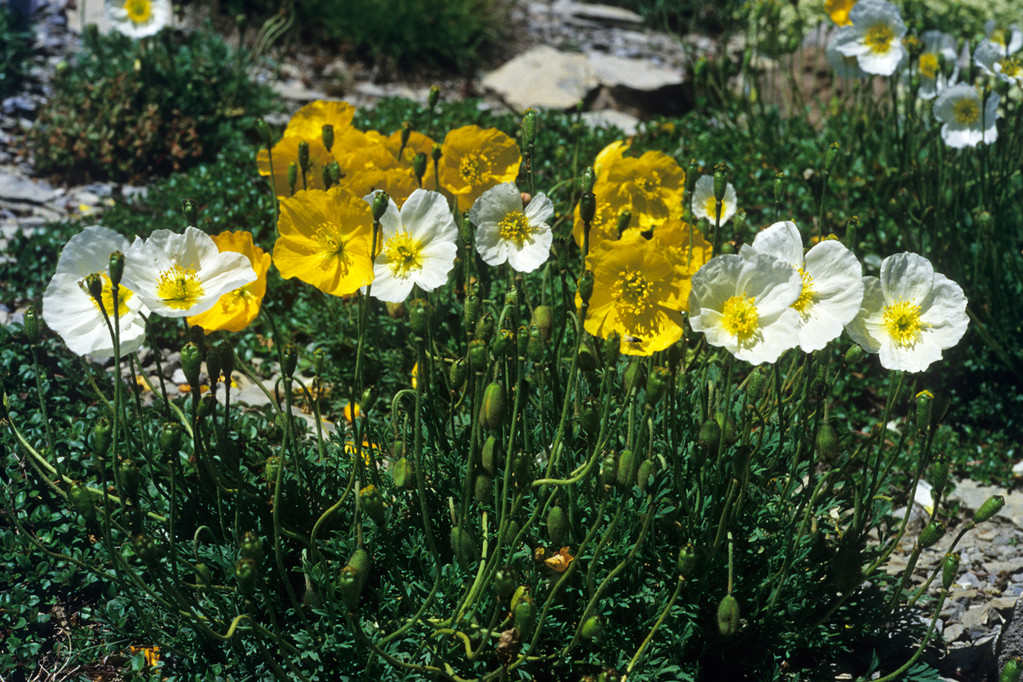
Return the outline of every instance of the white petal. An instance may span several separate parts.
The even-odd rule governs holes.
[[[480,226],[483,222],[492,221],[497,222],[510,212],[522,209],[521,193],[513,182],[506,182],[497,185],[485,191],[473,205],[469,212],[469,218],[474,225]]]
[[[802,268],[804,263],[802,243],[802,238],[795,223],[790,221],[783,221],[774,223],[757,234],[752,242],[752,248],[755,252],[770,255],[783,261],[796,268]]]
[[[882,313],[885,303],[884,295],[878,277],[863,277],[864,291],[863,299],[860,309],[855,318],[846,325],[846,330],[856,343],[871,353],[877,353],[881,346],[882,339],[877,330],[881,322]]]
[[[889,304],[904,300],[920,305],[928,298],[934,283],[934,269],[927,259],[915,253],[904,252],[890,256],[883,261],[880,270],[880,281],[885,301]]]
[[[427,190],[417,189],[410,196],[403,206],[401,212],[402,221],[414,239],[418,241],[432,240],[440,240],[449,241],[453,244],[457,238],[457,229],[447,201],[441,193]]]

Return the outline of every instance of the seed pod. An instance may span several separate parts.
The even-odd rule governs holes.
[[[97,514],[91,495],[86,488],[78,483],[72,483],[69,490],[68,498],[73,508],[88,522],[95,520]]]
[[[532,631],[535,621],[535,608],[532,600],[527,593],[514,608],[514,623],[515,627],[519,632],[521,637],[528,636]]]
[[[584,622],[580,632],[583,639],[588,640],[592,640],[600,636],[603,631],[603,621],[598,614],[590,617]]]
[[[193,342],[188,342],[183,347],[180,353],[180,359],[182,370],[188,383],[194,388],[198,388],[202,360],[201,353],[198,345]]]
[[[717,611],[717,620],[720,633],[725,636],[729,636],[735,633],[739,629],[741,615],[739,605],[735,597],[728,593],[720,602]]]
[[[973,521],[976,525],[988,520],[998,513],[1004,507],[1005,501],[1003,496],[999,495],[995,495],[988,498],[974,514]]]
[[[495,321],[493,315],[489,313],[485,313],[478,319],[475,330],[474,338],[484,342],[489,342],[493,336],[495,329]]]
[[[946,525],[939,521],[931,521],[920,533],[916,542],[920,548],[926,548],[931,546],[938,542],[944,535],[946,531]]]
[[[502,329],[497,332],[494,338],[493,347],[493,353],[496,358],[500,358],[509,354],[515,347],[515,337],[512,331],[506,329]]]
[[[136,497],[139,490],[141,478],[140,472],[136,464],[131,460],[124,460],[119,467],[119,474],[122,487],[126,496],[130,498]]]
[[[466,330],[475,330],[481,304],[479,297],[474,294],[469,294],[466,298],[464,303],[463,320]]]
[[[532,457],[520,451],[516,453],[512,463],[512,471],[515,483],[519,486],[525,486],[532,482],[531,469],[531,465]]]
[[[644,382],[644,368],[641,361],[634,359],[628,366],[623,375],[622,388],[625,393],[629,393],[634,390],[638,390]]]
[[[458,563],[465,571],[471,568],[479,558],[479,554],[474,536],[470,530],[461,526],[454,526],[451,530],[450,538],[453,552]]]
[[[295,162],[291,162],[288,167],[287,172],[287,179],[289,187],[289,192],[292,196],[296,193],[298,174],[298,166]]]
[[[534,325],[527,327],[521,324],[516,331],[516,353],[518,358],[523,359],[528,358],[532,359],[530,351],[531,333],[531,328],[533,328],[537,339],[543,342],[539,334],[539,330],[536,330]],[[542,356],[543,347],[541,342],[539,353],[540,360]]]
[[[481,373],[485,371],[488,363],[488,351],[486,343],[481,340],[474,340],[469,342],[467,355],[469,368],[474,372]]]
[[[639,459],[638,454],[631,450],[623,450],[620,455],[616,475],[616,482],[620,488],[626,489],[634,485]]]
[[[481,454],[481,463],[486,472],[492,476],[496,475],[501,466],[501,455],[500,450],[497,446],[497,442],[495,436],[489,436],[485,442]]]
[[[514,572],[508,568],[499,568],[495,574],[494,581],[495,591],[498,598],[502,601],[508,601],[513,595],[517,586],[515,579]]]
[[[566,545],[569,537],[570,527],[568,516],[564,509],[560,506],[552,506],[548,513],[547,522],[547,528],[550,540],[554,545],[559,547]]]
[[[832,462],[837,459],[839,451],[839,442],[837,434],[834,428],[829,423],[824,423],[819,428],[816,439],[816,445],[818,453],[825,461]]]
[[[646,491],[648,487],[650,478],[656,474],[659,468],[658,463],[656,459],[645,459],[639,466],[637,474],[637,485],[641,491]]]
[[[453,390],[460,390],[465,381],[468,370],[468,364],[464,359],[460,358],[453,362],[449,371],[449,379]]]
[[[934,395],[929,391],[925,390],[920,392],[916,396],[916,424],[918,429],[923,431],[930,427],[932,415],[932,409],[934,401]]]
[[[392,481],[395,488],[404,490],[413,488],[414,476],[414,471],[411,462],[405,457],[400,457],[392,464],[391,469]]]
[[[602,483],[607,486],[612,485],[616,479],[617,461],[613,453],[605,456],[601,462],[600,475]]]
[[[298,163],[303,173],[308,170],[310,161],[310,154],[309,145],[307,140],[300,140],[298,143]]]
[[[474,495],[477,501],[485,505],[491,504],[494,496],[493,489],[494,478],[488,474],[480,472],[476,477],[474,484]]]
[[[944,557],[942,565],[942,584],[944,589],[949,589],[957,577],[960,563],[960,553],[949,553]]]
[[[384,501],[379,491],[375,485],[370,484],[361,489],[359,493],[361,505],[363,509],[376,525],[382,528],[385,524],[385,508]]]
[[[335,138],[333,125],[329,124],[324,124],[321,128],[321,138],[324,146],[328,152],[331,150]]]
[[[696,564],[696,553],[693,543],[690,542],[680,548],[678,555],[677,562],[679,573],[684,577],[688,577],[691,573]]]
[[[493,382],[485,388],[480,409],[480,421],[483,426],[491,430],[499,430],[503,422],[505,409],[505,392],[503,387],[498,382]]]
[[[417,298],[410,303],[408,309],[410,328],[414,335],[423,338],[427,336],[429,330],[432,307],[426,299]]]
[[[220,354],[217,347],[213,347],[208,350],[205,359],[208,377],[212,386],[214,386],[219,382],[222,371],[222,366]]]
[[[532,323],[527,331],[527,340],[525,357],[534,362],[543,362],[546,351],[546,342],[544,339],[542,330]]]
[[[91,433],[91,448],[94,455],[98,457],[105,456],[111,446],[112,440],[112,426],[109,420],[105,417],[99,417],[94,424]]]
[[[250,597],[254,594],[259,574],[259,570],[255,562],[250,559],[241,558],[235,562],[235,577],[238,584],[239,591],[246,597]]]
[[[262,559],[263,544],[258,535],[250,531],[246,531],[243,535],[240,544],[240,553],[242,558],[249,559],[258,562]]]

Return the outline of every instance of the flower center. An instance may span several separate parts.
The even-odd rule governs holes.
[[[755,303],[755,298],[743,295],[733,296],[726,301],[722,309],[722,324],[727,332],[736,338],[740,344],[744,344],[754,337],[759,328],[759,315]]]
[[[628,314],[637,315],[649,308],[651,304],[649,300],[652,288],[642,274],[635,272],[619,272],[619,276],[611,288],[612,297],[616,302],[616,307],[621,311]]]
[[[387,242],[384,248],[384,252],[394,277],[401,279],[407,279],[412,271],[422,270],[422,245],[412,238],[407,231],[396,235]]]
[[[337,225],[330,221],[317,225],[314,229],[315,239],[319,244],[318,255],[320,259],[319,265],[321,269],[329,269],[338,266],[337,260],[345,261],[345,244],[340,235],[340,231]]]
[[[1001,73],[1009,78],[1015,79],[1023,77],[1023,66],[1014,56],[1003,60],[999,63]]]
[[[921,310],[920,306],[910,301],[901,300],[884,307],[883,312],[882,325],[897,347],[912,347],[918,340],[920,332],[928,326],[920,320]]]
[[[803,318],[807,317],[809,308],[815,300],[815,292],[813,289],[813,279],[803,268],[797,268],[802,280],[802,289],[800,294],[792,306]]]
[[[977,100],[972,98],[963,98],[955,102],[953,106],[953,116],[956,122],[961,125],[971,125],[978,121],[980,117],[980,108]]]
[[[705,211],[711,220],[717,220],[717,215],[716,200],[714,196],[707,197],[705,204]],[[726,212],[726,202],[722,199],[721,206],[721,215],[724,216]]]
[[[991,42],[995,43],[1005,48],[1007,43],[1006,42],[1006,32],[1004,29],[998,28],[991,33],[990,38]]]
[[[934,53],[925,53],[920,55],[918,65],[918,69],[921,76],[933,80],[936,76],[939,65],[938,55]]]
[[[184,268],[179,265],[175,265],[160,274],[157,290],[158,295],[168,307],[185,310],[192,308],[195,304],[204,294],[204,290],[194,268]]]
[[[661,184],[659,174],[655,171],[649,171],[649,175],[641,178],[636,181],[636,184],[641,193],[646,196],[650,196],[659,192]]]
[[[498,224],[499,235],[503,241],[512,242],[520,249],[524,244],[533,242],[532,234],[534,230],[526,217],[522,211],[513,211],[505,216]]]
[[[880,22],[870,27],[866,32],[864,36],[864,42],[871,51],[875,54],[885,54],[890,51],[892,42],[895,36],[891,26],[886,23]]]
[[[124,8],[127,13],[129,19],[136,24],[145,23],[150,20],[152,13],[152,9],[150,0],[127,0],[124,5]]]
[[[490,171],[491,165],[488,159],[484,155],[472,154],[468,154],[459,161],[459,171],[460,175],[465,182],[470,185],[474,185],[479,184]]]
[[[101,277],[103,285],[101,297],[103,310],[112,320],[115,316],[114,310],[113,287],[112,282],[107,273],[97,273]],[[124,317],[130,312],[126,302],[132,297],[133,293],[122,285],[118,287],[118,295],[116,317]],[[88,293],[87,288],[83,287],[96,309],[100,310],[100,304]]]

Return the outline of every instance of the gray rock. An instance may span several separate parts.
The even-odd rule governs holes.
[[[1023,657],[1023,598],[1016,601],[1014,610],[1009,620],[1002,628],[1001,634],[996,645],[997,664],[999,675],[1010,658]]]
[[[609,128],[614,127],[620,129],[624,135],[629,136],[634,135],[638,130],[639,121],[636,117],[626,113],[610,109],[605,110],[585,112],[581,114],[581,118],[587,125],[597,128]]]
[[[558,109],[570,109],[585,99],[599,85],[593,74],[586,56],[578,53],[563,52],[547,46],[538,46],[514,58],[483,78],[482,85],[502,99],[515,112],[522,112],[531,107]]]
[[[590,66],[594,75],[600,84],[609,87],[623,87],[640,91],[650,92],[669,87],[680,87],[684,78],[681,70],[671,69],[657,64],[649,60],[625,58],[591,52],[588,56]]]
[[[275,92],[282,98],[293,102],[306,103],[322,99],[328,99],[328,96],[323,92],[311,89],[307,87],[298,79],[283,81],[276,81],[271,84]]]
[[[560,14],[569,18],[577,18],[593,22],[612,25],[630,26],[643,25],[643,16],[624,8],[607,5],[572,2],[568,0],[559,0],[550,6],[550,12]]]
[[[974,512],[989,498],[994,495],[1002,495],[1005,500],[1005,505],[995,517],[1010,521],[1018,527],[1023,527],[1023,492],[1017,491],[1007,492],[1002,488],[984,485],[968,479],[957,482],[955,489],[950,496],[950,500],[957,500],[966,508]]]
[[[0,171],[0,199],[16,202],[25,202],[37,204],[43,204],[53,200],[56,194],[53,188],[44,181],[33,181],[23,176]]]

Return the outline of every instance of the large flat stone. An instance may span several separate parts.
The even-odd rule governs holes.
[[[570,109],[585,99],[598,84],[593,74],[586,56],[582,54],[562,52],[547,46],[538,46],[514,58],[483,78],[482,85],[492,91],[516,112],[522,112],[529,108]]]
[[[43,204],[53,200],[57,196],[55,191],[46,181],[35,181],[23,176],[0,171],[0,199],[16,202],[24,202],[36,204]]]
[[[573,2],[569,0],[558,0],[550,6],[550,11],[566,16],[614,26],[630,26],[641,25],[644,21],[641,15],[624,8],[608,5]]]
[[[669,87],[680,87],[684,81],[682,71],[665,67],[643,59],[624,58],[600,53],[590,53],[589,64],[594,75],[600,84],[607,87],[623,87],[639,91],[650,92]]]

